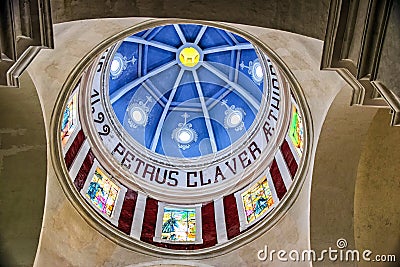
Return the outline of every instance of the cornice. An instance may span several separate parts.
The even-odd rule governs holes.
[[[1,26],[0,37],[3,41],[0,45],[0,85],[15,87],[19,86],[18,78],[42,48],[54,48],[52,26],[50,0],[42,0],[28,1],[20,0],[16,1],[10,0],[3,0],[0,5]]]
[[[370,0],[367,2],[358,0],[353,1],[331,0],[330,9],[323,51],[321,63],[321,69],[326,70],[336,70],[342,77],[353,89],[353,95],[351,101],[351,105],[359,105],[384,108],[390,107],[393,111],[392,125],[397,125],[396,121],[398,116],[396,108],[400,105],[397,97],[381,82],[376,80],[384,40],[389,17],[392,5],[392,0]],[[349,33],[360,30],[355,28],[355,24],[356,20],[363,20],[361,43],[358,53],[358,61],[353,60],[347,55],[351,45],[355,43],[354,35]],[[359,5],[365,5],[367,11],[364,18],[357,18]]]

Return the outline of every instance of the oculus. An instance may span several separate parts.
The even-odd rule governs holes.
[[[180,61],[184,66],[189,67],[193,67],[197,65],[199,61],[200,57],[200,53],[193,47],[185,47],[184,50],[183,48],[179,54],[179,57]]]

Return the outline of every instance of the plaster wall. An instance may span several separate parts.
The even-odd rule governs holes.
[[[385,255],[396,255],[397,261],[400,257],[400,205],[400,195],[398,191],[400,187],[399,171],[400,165],[400,127],[390,127],[390,113],[386,110],[379,110],[376,114],[368,130],[363,151],[361,153],[357,173],[357,178],[355,186],[354,207],[354,231],[356,248],[361,251],[368,249],[372,251],[374,255],[378,254]],[[381,266],[397,266],[396,263],[381,263]],[[363,263],[358,266],[370,266],[370,263]],[[388,158],[388,151],[390,151],[390,155]]]

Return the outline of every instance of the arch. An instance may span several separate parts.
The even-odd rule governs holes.
[[[400,154],[400,129],[397,127],[391,127],[389,123],[391,116],[387,110],[380,109],[374,117],[368,130],[364,146],[361,153],[357,171],[357,177],[355,185],[354,204],[354,224],[355,246],[359,251],[370,250],[375,254],[396,255],[397,260],[400,256],[400,205],[400,196],[398,192],[400,185],[398,173]],[[391,265],[388,262],[388,266],[395,266],[395,264]]]
[[[351,90],[348,86],[344,86],[338,93],[330,107],[322,128],[318,143],[315,157],[310,200],[310,238],[311,248],[318,252],[331,247],[335,250],[337,240],[343,238],[347,240],[348,248],[355,249],[354,222],[354,208],[355,188],[359,161],[362,150],[365,145],[365,141],[370,124],[373,119],[377,109],[354,106],[351,107],[348,102],[351,97]],[[326,260],[326,262],[314,262],[315,266],[327,266],[323,264],[334,264]],[[343,261],[341,264],[346,265]]]
[[[41,106],[36,89],[29,75],[25,72],[21,77],[21,89],[10,88],[0,88],[0,97],[2,101],[0,108],[0,142],[1,146],[0,151],[0,226],[1,230],[0,237],[0,266],[32,266],[39,242],[45,203],[47,164],[46,149],[45,126]]]

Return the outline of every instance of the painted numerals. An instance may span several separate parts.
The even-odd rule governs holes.
[[[105,61],[108,53],[110,52],[108,48],[103,54],[99,61],[97,65],[93,86],[92,88],[90,101],[93,121],[100,137],[109,135],[111,131],[110,125],[104,121],[106,121],[101,102],[100,87],[101,89],[101,74],[105,66]]]

